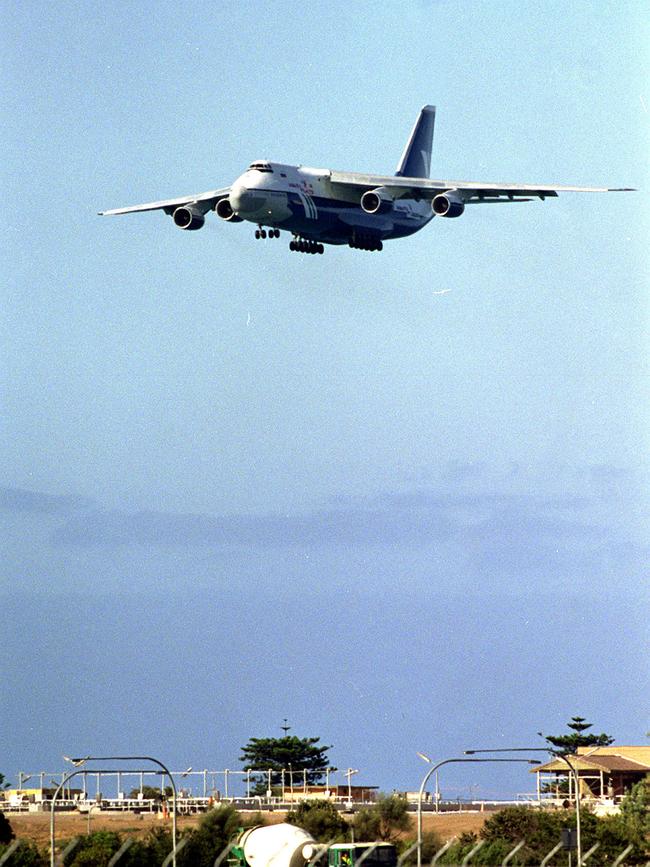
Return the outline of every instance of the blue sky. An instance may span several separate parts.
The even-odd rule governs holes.
[[[647,683],[648,441],[648,15],[644,4],[450,2],[301,4],[287,1],[258,4],[7,3],[2,8],[6,158],[3,165],[5,264],[2,327],[2,480],[4,645],[3,718],[22,721],[3,737],[2,772],[60,767],[62,753],[147,751],[178,767],[237,767],[238,747],[250,737],[277,734],[285,716],[300,736],[321,735],[337,765],[359,767],[366,784],[416,789],[423,771],[415,750],[443,759],[475,744],[529,743],[578,712],[623,743],[642,743],[649,724],[643,697]],[[158,213],[99,219],[101,209],[226,186],[258,157],[354,171],[393,172],[420,106],[438,105],[431,175],[464,179],[638,187],[637,194],[564,195],[545,203],[467,210],[461,220],[436,220],[420,233],[372,255],[332,248],[319,258],[291,255],[285,242],[254,242],[251,226],[209,220],[202,232],[182,233]],[[485,795],[527,790],[526,773],[508,766],[471,775]],[[470,778],[459,765],[440,784],[462,790]]]

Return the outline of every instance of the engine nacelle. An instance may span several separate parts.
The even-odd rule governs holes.
[[[228,198],[224,198],[219,200],[215,208],[218,217],[225,221],[232,222],[243,222],[242,218],[236,215]]]
[[[205,216],[203,212],[196,207],[191,205],[185,205],[177,208],[173,213],[173,220],[176,226],[185,230],[197,230],[203,227],[205,220]]]
[[[361,207],[367,214],[377,214],[386,213],[392,210],[394,202],[392,196],[385,188],[381,187],[374,190],[366,191],[362,196],[360,202]]]
[[[461,196],[451,191],[435,196],[430,204],[435,215],[443,217],[452,218],[461,216],[465,209],[465,205]]]

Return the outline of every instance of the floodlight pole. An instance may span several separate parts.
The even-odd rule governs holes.
[[[569,760],[566,755],[556,753],[552,750],[546,748],[537,747],[533,748],[504,748],[472,750],[465,750],[465,754],[507,752],[540,752],[549,753],[557,759],[561,760],[567,765],[574,780],[576,813],[576,839],[577,867],[582,867],[581,817],[580,810],[580,791],[579,776],[575,767]]]
[[[423,840],[422,823],[422,802],[424,790],[427,782],[431,775],[441,767],[447,764],[454,763],[472,763],[495,762],[524,762],[530,764],[537,764],[536,760],[518,759],[482,759],[452,758],[443,760],[434,764],[431,759],[422,753],[417,753],[420,757],[431,765],[423,779],[418,794],[417,825],[417,867],[422,867],[422,844]]]

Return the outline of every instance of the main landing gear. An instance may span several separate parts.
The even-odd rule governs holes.
[[[381,251],[383,247],[382,241],[377,238],[372,236],[359,234],[355,233],[349,241],[349,247],[369,251]]]
[[[308,239],[303,239],[297,236],[296,235],[289,245],[290,250],[296,252],[314,254],[324,254],[324,244]]]
[[[266,239],[267,235],[267,231],[260,226],[255,232],[255,239]],[[268,238],[280,238],[280,230],[276,228],[271,228],[268,232]]]

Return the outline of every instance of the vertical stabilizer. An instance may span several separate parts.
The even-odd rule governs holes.
[[[436,110],[435,106],[427,105],[422,108],[412,131],[396,171],[396,176],[428,178],[430,173],[431,154]]]

